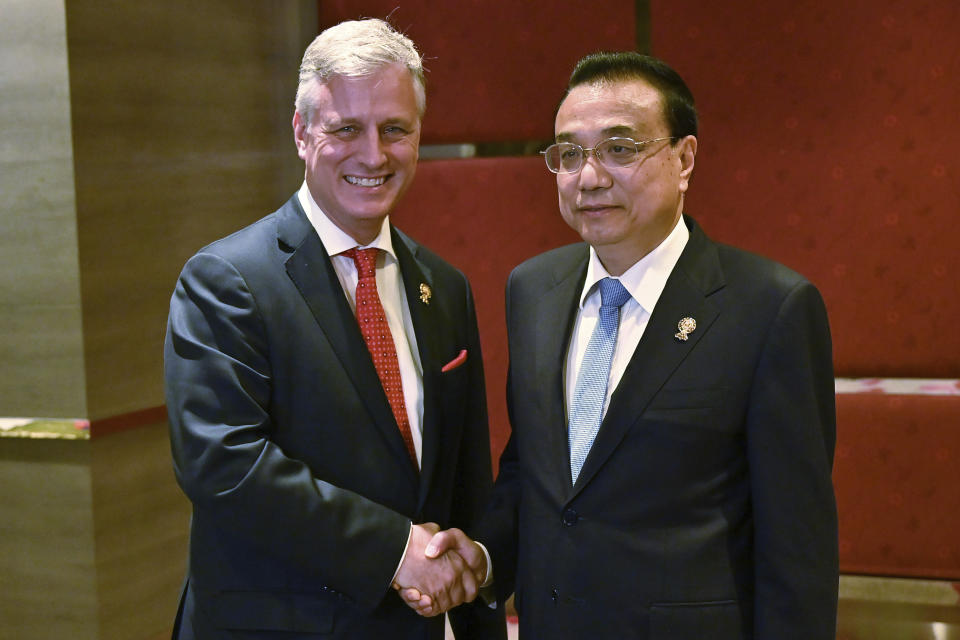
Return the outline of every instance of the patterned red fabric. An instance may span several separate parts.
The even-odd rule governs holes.
[[[505,396],[507,358],[504,294],[507,277],[514,266],[534,255],[580,239],[562,219],[558,209],[556,179],[547,169],[541,156],[508,158],[482,158],[422,161],[412,186],[391,216],[391,222],[465,272],[473,289],[481,338],[489,410],[492,454],[496,463],[510,433]]]
[[[406,446],[415,467],[419,467],[405,403],[399,366],[396,349],[379,296],[376,283],[376,262],[379,250],[375,248],[351,249],[342,254],[354,260],[358,275],[358,282],[356,292],[356,315],[359,326]]]
[[[849,0],[828,3],[808,1],[760,3],[744,0],[710,3],[694,0],[651,0],[653,53],[673,64],[692,87],[701,116],[700,146],[686,208],[712,237],[765,254],[807,275],[823,292],[831,320],[838,376],[960,378],[960,333],[954,329],[960,310],[960,255],[956,225],[960,202],[956,149],[960,148],[960,128],[955,124],[960,102],[960,62],[955,37],[960,27],[960,3],[955,1]]]
[[[823,291],[830,317],[837,375],[859,377],[960,378],[960,331],[954,330],[960,309],[960,262],[956,226],[960,202],[956,150],[960,145],[960,129],[954,124],[960,103],[960,66],[955,35],[960,26],[960,4],[955,1],[851,0],[758,3],[746,0],[706,3],[696,0],[650,0],[652,49],[682,73],[696,97],[702,123],[696,166],[686,208],[712,237],[763,253],[807,275]],[[960,454],[960,398],[907,395],[838,395],[838,440],[834,475],[840,520],[840,555],[842,571],[880,575],[960,579],[960,485],[957,481],[957,459]]]
[[[591,51],[634,48],[635,44],[636,0],[605,0],[601,3],[578,0],[558,0],[537,4],[480,0],[458,0],[452,3],[429,0],[325,0],[318,3],[320,29],[344,20],[365,17],[386,18],[413,39],[423,55],[427,81],[427,108],[423,129],[422,144],[541,140],[553,138],[553,115],[574,64],[582,56]]]
[[[957,480],[957,465],[960,458],[960,396],[864,394],[837,394],[838,433],[834,474],[840,526],[840,556],[842,572],[960,580],[960,546],[957,541],[960,528],[960,484]]]

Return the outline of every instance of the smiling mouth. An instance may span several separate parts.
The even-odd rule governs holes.
[[[345,181],[354,186],[369,187],[376,187],[384,184],[389,176],[371,177],[365,177],[348,175],[344,177]]]

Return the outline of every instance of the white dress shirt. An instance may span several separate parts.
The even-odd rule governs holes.
[[[670,275],[689,239],[689,232],[681,217],[675,227],[663,242],[632,266],[618,278],[632,297],[621,307],[619,326],[602,414],[605,414],[610,398],[618,385],[648,324],[650,317]],[[611,277],[600,261],[595,250],[591,246],[586,277],[580,298],[579,310],[568,349],[565,370],[565,384],[567,416],[573,399],[577,379],[588,343],[598,322],[601,299],[597,282],[606,277]]]
[[[423,403],[422,365],[419,356],[413,324],[404,286],[389,229],[389,216],[384,219],[378,236],[368,245],[361,245],[332,222],[317,205],[304,182],[298,193],[300,203],[331,259],[345,295],[352,309],[356,312],[355,296],[358,276],[353,259],[339,254],[353,248],[381,248],[377,262],[376,277],[377,289],[396,348],[405,404],[418,463],[422,460],[422,425]]]

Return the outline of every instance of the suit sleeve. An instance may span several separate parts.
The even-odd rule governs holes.
[[[180,485],[195,506],[195,517],[209,518],[275,560],[317,575],[318,583],[348,595],[360,605],[372,608],[383,599],[406,544],[410,520],[360,495],[314,478],[305,463],[287,456],[271,438],[272,426],[270,412],[272,368],[283,364],[272,362],[260,308],[239,271],[219,256],[200,253],[186,263],[172,298],[165,344],[165,384],[175,471]]]
[[[755,594],[754,629],[756,639],[832,640],[835,636],[838,587],[837,513],[831,475],[836,434],[834,384],[830,335],[824,303],[816,289],[806,281],[789,291],[767,335],[748,408],[747,432],[755,533]]]

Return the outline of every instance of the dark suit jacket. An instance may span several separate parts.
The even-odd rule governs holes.
[[[469,529],[488,497],[492,481],[481,355],[472,296],[464,275],[395,229],[392,236],[407,294],[423,368],[423,452],[420,478],[412,465],[353,314],[321,241],[294,196],[274,214],[199,251],[185,265],[172,298],[165,349],[166,390],[175,474],[193,506],[188,581],[175,638],[221,639],[232,638],[305,638],[443,638],[443,618],[423,619],[407,608],[389,586],[406,544],[411,520]],[[503,619],[482,605],[467,605],[450,616],[461,637],[505,637]],[[467,362],[447,372],[440,369],[466,348]],[[421,282],[433,289],[428,305],[419,300]]]
[[[617,389],[576,485],[571,488],[563,376],[565,357],[589,258],[584,243],[554,250],[522,264],[512,273],[506,290],[510,356],[508,399],[513,433],[501,460],[492,506],[477,537],[490,548],[500,598],[515,588],[521,637],[554,640],[592,638],[668,640],[834,640],[838,574],[836,509],[830,474],[836,433],[830,332],[822,299],[812,284],[785,267],[746,252],[712,243],[690,218],[684,218],[692,233]],[[679,320],[694,317],[697,325],[686,342],[674,338]]]

